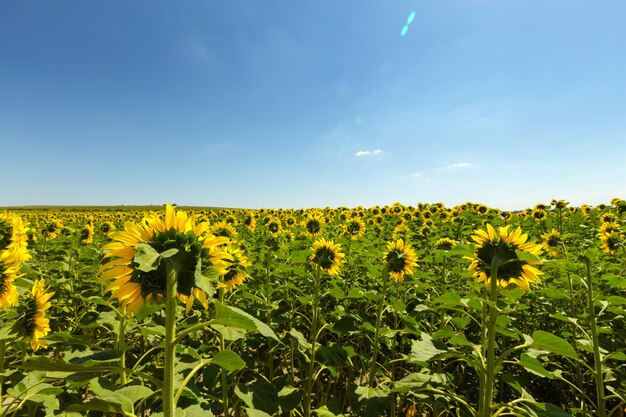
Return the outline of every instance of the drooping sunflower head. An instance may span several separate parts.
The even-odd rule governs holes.
[[[244,217],[242,222],[247,229],[251,232],[255,230],[256,226],[256,219],[253,213],[246,213]]]
[[[600,233],[600,244],[601,248],[605,253],[612,254],[622,246],[624,238],[623,233],[619,230],[611,230]]]
[[[497,286],[502,288],[514,283],[526,290],[530,290],[529,283],[540,283],[539,275],[544,274],[533,266],[542,263],[538,258],[542,251],[541,245],[531,243],[527,243],[528,236],[519,227],[512,232],[509,232],[509,226],[499,228],[498,233],[489,223],[486,230],[478,229],[472,237],[477,244],[473,257],[467,257],[472,261],[468,268],[472,270],[478,282],[484,282],[487,287],[491,286],[492,279],[495,274]],[[532,256],[525,256],[523,260],[518,256],[518,252],[525,252]]]
[[[345,233],[350,239],[355,240],[361,237],[365,234],[365,223],[360,218],[356,217],[349,220],[346,225]]]
[[[226,220],[217,223],[211,226],[209,230],[213,235],[217,236],[221,236],[229,238],[230,240],[234,240],[238,238],[238,233],[234,227]]]
[[[27,236],[28,229],[24,225],[20,216],[10,213],[4,212],[0,212],[0,253],[5,251],[9,252],[11,257],[15,258],[19,262],[23,262],[31,258],[27,250],[28,234]]]
[[[557,230],[553,229],[548,232],[542,235],[541,238],[543,242],[543,248],[548,254],[552,256],[556,256],[560,253],[561,241],[561,235]]]
[[[9,308],[18,305],[19,295],[17,289],[13,283],[18,278],[21,276],[19,272],[20,266],[19,262],[15,258],[11,258],[8,251],[4,251],[0,253],[0,308]]]
[[[327,240],[323,238],[320,238],[313,243],[312,247],[313,253],[310,258],[314,268],[317,268],[325,272],[331,276],[335,276],[339,275],[340,269],[344,263],[345,254],[341,252],[341,244],[336,244],[331,240]]]
[[[232,258],[232,262],[230,262],[225,272],[221,276],[221,280],[217,283],[218,288],[223,288],[229,291],[231,291],[238,286],[242,284],[246,279],[245,268],[252,265],[244,254],[240,248],[236,248],[230,245],[225,250]]]
[[[113,280],[106,289],[125,306],[130,315],[136,314],[145,301],[152,300],[161,301],[165,296],[168,266],[177,270],[177,293],[185,297],[192,297],[192,304],[196,288],[196,277],[199,270],[213,268],[219,271],[225,269],[227,256],[217,248],[229,241],[227,237],[216,237],[207,233],[208,223],[199,221],[196,215],[189,216],[183,211],[176,212],[173,206],[167,205],[164,217],[156,214],[148,215],[138,224],[127,222],[123,231],[111,232],[112,242],[104,245],[105,259],[111,259],[101,267],[101,282]],[[155,254],[169,254],[166,262]]]
[[[92,225],[88,223],[86,223],[80,233],[80,239],[81,243],[85,244],[89,244],[93,242],[94,230]]]
[[[45,285],[43,279],[39,279],[34,284],[30,293],[20,301],[18,308],[18,317],[15,323],[15,328],[18,333],[31,339],[31,346],[34,352],[41,347],[47,347],[47,343],[42,339],[50,332],[49,320],[46,316],[45,312],[51,305],[49,300],[54,294],[54,292],[46,292]]]
[[[448,251],[452,249],[456,244],[456,241],[447,237],[445,237],[438,239],[435,243],[435,249],[440,250]]]
[[[417,265],[417,256],[413,249],[401,239],[397,239],[388,243],[387,247],[388,251],[383,255],[383,261],[391,278],[399,282],[403,281],[405,276],[412,275]]]

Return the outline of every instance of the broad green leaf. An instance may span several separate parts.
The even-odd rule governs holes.
[[[536,330],[532,335],[533,342],[531,346],[535,348],[548,351],[555,354],[565,356],[573,359],[577,359],[577,354],[573,347],[565,340],[548,332],[540,330]]]
[[[367,386],[351,386],[349,397],[351,405],[357,412],[359,416],[368,417],[377,417],[385,414],[391,404],[391,397],[388,392],[385,392],[379,388],[375,388]]]
[[[138,264],[137,269],[145,272],[149,272],[157,269],[161,256],[153,247],[148,244],[144,243],[139,243],[135,248],[137,251],[133,259],[134,262]]]
[[[431,337],[424,333],[422,333],[422,340],[418,341],[413,340],[411,351],[409,357],[411,361],[422,362],[427,362],[439,355],[449,352],[445,345],[440,342],[433,341]]]
[[[210,359],[210,363],[217,365],[226,370],[232,372],[242,369],[246,366],[245,362],[234,352],[229,350],[225,350],[217,353],[214,357]]]
[[[530,372],[536,375],[553,379],[555,378],[555,375],[551,372],[545,369],[541,363],[538,359],[525,353],[521,353],[520,359],[517,363],[522,366]]]
[[[258,380],[249,385],[239,384],[235,386],[235,393],[250,409],[257,410],[273,415],[279,411],[278,404],[278,400],[279,400],[277,391],[273,384],[262,380]]]
[[[264,336],[272,338],[279,342],[279,339],[271,328],[266,324],[247,313],[237,308],[223,304],[216,300],[215,302],[216,312],[216,317],[213,321],[213,324],[217,324],[241,328],[246,330],[258,332]]]

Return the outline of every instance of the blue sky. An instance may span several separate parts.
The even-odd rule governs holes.
[[[607,203],[613,197],[626,197],[626,4],[622,0],[585,1],[439,0],[243,1],[56,1],[0,2],[0,139],[4,175],[0,205],[178,204],[235,207],[324,207],[442,202],[449,206],[471,201],[505,209],[520,209],[557,198],[577,205]],[[412,11],[416,15],[404,37],[400,32]]]

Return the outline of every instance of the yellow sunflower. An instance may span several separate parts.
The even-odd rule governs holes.
[[[527,234],[523,234],[520,227],[509,234],[509,226],[499,228],[498,233],[491,224],[487,224],[487,230],[478,229],[472,237],[477,244],[473,257],[465,257],[472,261],[468,268],[473,271],[478,283],[483,281],[488,288],[491,284],[491,276],[493,269],[497,268],[497,286],[502,288],[514,283],[526,290],[530,290],[529,283],[540,283],[539,275],[544,274],[533,266],[542,263],[537,257],[542,251],[541,245],[526,242],[528,238]],[[534,259],[519,259],[518,251],[526,252],[532,255]]]
[[[89,244],[93,242],[94,230],[92,224],[86,222],[83,228],[80,233],[80,239],[81,243],[85,244]]]
[[[232,256],[233,260],[227,268],[227,272],[222,275],[222,279],[218,282],[217,287],[231,291],[236,287],[242,284],[246,279],[246,274],[243,268],[253,265],[248,260],[241,249],[230,246],[224,250]]]
[[[355,240],[361,237],[365,234],[365,227],[366,229],[365,223],[359,217],[351,219],[347,222],[345,232],[351,240]]]
[[[209,230],[213,235],[217,236],[221,236],[229,238],[230,240],[234,240],[238,237],[238,233],[234,227],[229,223],[225,220],[217,223],[211,226]]]
[[[314,268],[318,268],[327,273],[331,276],[335,276],[339,275],[340,269],[344,263],[345,253],[340,252],[341,244],[336,244],[331,240],[327,240],[323,238],[320,238],[313,243],[312,247],[313,253],[310,258]]]
[[[310,237],[314,237],[318,235],[322,232],[322,225],[324,222],[322,214],[317,212],[313,212],[308,215],[306,220],[301,224],[305,227],[306,231],[305,233]]]
[[[14,281],[22,275],[19,274],[20,264],[15,259],[10,257],[8,251],[3,251],[0,255],[0,308],[9,308],[18,305],[19,297],[17,289],[13,284]]]
[[[560,253],[561,237],[560,233],[555,229],[553,229],[548,232],[540,236],[543,242],[543,249],[551,256],[556,256]]]
[[[605,231],[607,232],[600,233],[600,244],[602,251],[609,254],[613,254],[619,247],[623,245],[623,234],[618,230]]]
[[[174,207],[167,205],[165,215],[152,214],[147,216],[138,224],[127,222],[123,230],[110,233],[111,242],[103,246],[105,253],[104,258],[108,260],[101,268],[100,282],[112,281],[106,288],[127,310],[130,315],[136,314],[145,301],[162,301],[165,295],[167,266],[166,262],[158,262],[150,267],[141,264],[138,257],[142,257],[149,248],[162,255],[165,251],[177,252],[169,257],[178,270],[177,292],[188,306],[196,297],[202,304],[206,298],[196,286],[195,279],[198,269],[214,268],[220,274],[225,273],[228,265],[227,260],[233,258],[217,247],[230,241],[225,237],[216,237],[208,233],[208,223],[198,221],[198,215],[189,216],[185,211],[176,211]]]
[[[387,247],[388,251],[384,254],[383,261],[386,265],[390,277],[396,281],[401,282],[403,281],[405,276],[412,275],[417,264],[417,257],[413,249],[401,239],[397,239],[388,243]]]
[[[435,249],[448,251],[452,249],[456,244],[456,241],[447,237],[445,237],[438,239],[435,243]]]
[[[15,325],[18,326],[18,332],[31,339],[31,346],[34,352],[41,347],[47,347],[47,343],[42,339],[50,332],[49,320],[45,315],[46,310],[50,307],[50,299],[54,294],[54,292],[46,292],[43,279],[40,279],[35,282],[29,295],[23,299],[18,308],[18,318]]]
[[[28,230],[24,225],[19,215],[5,212],[0,212],[0,252],[8,251],[11,257],[14,258],[19,262],[23,262],[27,260],[31,257],[27,249],[28,236],[27,234]]]

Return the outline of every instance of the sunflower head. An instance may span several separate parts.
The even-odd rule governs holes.
[[[405,276],[412,275],[417,264],[417,257],[413,249],[401,239],[397,239],[388,243],[387,247],[388,251],[383,255],[383,261],[391,278],[399,282],[403,281]]]
[[[177,295],[184,297],[187,303],[193,303],[193,297],[198,294],[196,283],[198,272],[212,268],[219,272],[225,269],[228,255],[218,248],[230,240],[225,237],[217,237],[207,232],[208,226],[207,222],[199,222],[196,215],[189,216],[185,211],[175,211],[174,207],[167,205],[164,217],[156,214],[148,215],[138,224],[127,222],[123,231],[112,232],[109,237],[113,240],[102,248],[106,251],[104,257],[110,260],[102,266],[100,281],[113,280],[106,289],[125,306],[130,315],[134,315],[146,300],[162,301],[165,295],[168,268],[174,268],[177,272]]]
[[[472,261],[468,268],[473,271],[478,282],[484,282],[487,287],[491,286],[491,281],[494,275],[496,276],[496,285],[502,288],[514,283],[526,290],[530,290],[529,283],[540,283],[538,276],[544,274],[533,266],[542,263],[537,257],[542,251],[541,245],[526,242],[528,238],[527,234],[523,234],[520,227],[509,233],[509,226],[499,228],[498,233],[489,223],[486,230],[478,229],[472,237],[477,244],[473,257],[467,257]],[[525,252],[532,256],[525,256],[523,260],[518,256],[518,252]]]
[[[21,276],[19,272],[20,264],[15,259],[10,257],[9,252],[5,251],[0,254],[0,308],[9,308],[18,305],[19,295],[17,289],[13,283],[15,280]]]
[[[314,212],[314,213],[310,214],[306,220],[302,223],[305,229],[306,235],[310,237],[314,237],[318,235],[322,232],[322,225],[324,222],[322,214]]]
[[[456,244],[456,241],[447,237],[445,237],[438,239],[435,243],[435,249],[440,250],[448,251],[452,249]]]
[[[34,283],[31,292],[27,296],[23,298],[18,307],[18,317],[16,321],[14,329],[20,334],[31,339],[31,346],[34,352],[41,347],[47,347],[46,341],[42,339],[50,332],[49,320],[44,313],[51,305],[49,301],[55,292],[46,292],[44,281],[40,279]]]
[[[0,212],[0,253],[7,252],[19,262],[23,262],[31,258],[27,250],[28,234],[27,236],[28,229],[24,225],[20,217],[14,214],[4,212]]]
[[[310,257],[313,267],[328,273],[328,275],[333,276],[339,275],[340,269],[343,266],[345,254],[340,251],[341,247],[341,244],[336,244],[331,240],[327,240],[323,238],[320,238],[313,243],[312,247],[313,253]]]
[[[346,226],[345,233],[351,240],[355,240],[361,237],[365,234],[365,223],[361,219],[357,217],[349,220]]]
[[[557,230],[553,229],[548,232],[542,235],[541,238],[543,242],[543,248],[548,254],[552,256],[556,256],[560,253],[561,237],[560,233]]]
[[[618,230],[605,231],[607,232],[600,233],[600,244],[602,251],[609,254],[613,254],[617,249],[623,245],[623,234]]]

